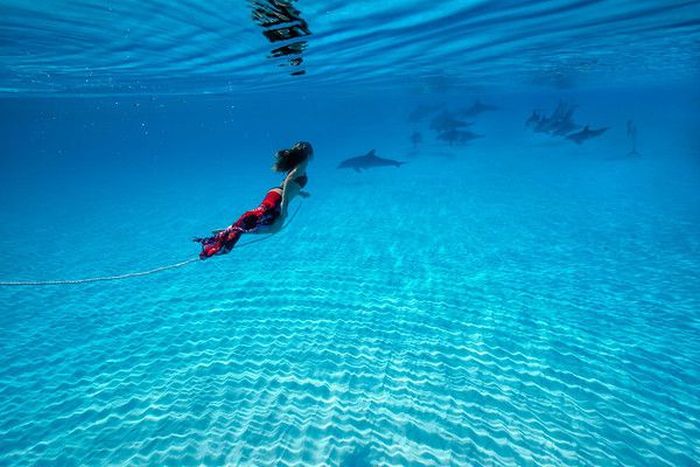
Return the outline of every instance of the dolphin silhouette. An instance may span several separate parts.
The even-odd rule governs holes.
[[[585,141],[594,137],[599,136],[605,132],[609,128],[605,127],[593,130],[591,130],[587,124],[584,128],[577,132],[572,133],[566,136],[566,138],[580,145]]]
[[[447,142],[451,145],[458,143],[464,144],[476,139],[484,136],[467,130],[461,130],[453,129],[438,134],[437,139]]]
[[[459,112],[461,116],[468,117],[473,117],[485,112],[499,110],[499,107],[482,103],[478,98],[469,108],[464,109],[460,112]]]
[[[387,159],[376,156],[376,151],[373,149],[365,155],[351,158],[343,160],[338,166],[337,169],[349,168],[354,169],[357,173],[365,169],[380,167],[391,166],[399,167],[405,163],[404,161],[399,161],[391,159]]]
[[[631,120],[627,120],[627,134],[628,138],[632,140],[632,149],[627,155],[630,157],[639,157],[640,154],[637,150],[637,129],[635,123]]]

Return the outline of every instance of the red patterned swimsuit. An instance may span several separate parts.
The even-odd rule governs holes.
[[[232,225],[210,237],[202,238],[197,238],[193,240],[202,244],[201,259],[205,259],[215,255],[229,253],[243,233],[258,232],[274,224],[281,215],[281,208],[282,196],[279,192],[286,188],[287,178],[281,187],[276,187],[268,191],[264,199],[258,207],[245,213],[236,221]],[[309,179],[304,173],[288,181],[297,184],[300,189],[305,187]]]
[[[281,205],[282,195],[275,189],[268,191],[260,205],[256,208],[248,211],[229,227],[217,233],[213,237],[194,239],[202,244],[202,251],[199,255],[201,259],[205,259],[217,254],[224,254],[229,252],[235,245],[243,233],[254,232],[271,225],[275,222],[281,213]]]

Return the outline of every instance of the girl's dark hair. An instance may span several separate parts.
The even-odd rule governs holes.
[[[292,148],[279,150],[276,154],[274,163],[272,169],[277,172],[288,172],[292,170],[302,163],[310,159],[313,154],[313,149],[310,143],[306,142],[297,142]]]

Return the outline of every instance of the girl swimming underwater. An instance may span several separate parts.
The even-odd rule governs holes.
[[[277,172],[287,172],[280,186],[270,189],[258,207],[245,213],[229,227],[217,232],[213,236],[204,238],[194,238],[195,242],[201,243],[202,247],[200,258],[204,260],[214,255],[229,253],[243,233],[274,233],[282,229],[290,201],[297,195],[308,197],[309,193],[302,190],[308,182],[306,167],[313,154],[312,146],[306,142],[299,142],[289,149],[284,149],[277,152],[273,170]]]

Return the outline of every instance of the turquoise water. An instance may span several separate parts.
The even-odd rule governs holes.
[[[204,464],[209,465],[697,465],[700,461],[700,127],[699,2],[429,2],[295,2],[309,29],[301,53],[276,57],[246,3],[61,1],[46,5],[0,0],[0,281],[75,279],[142,271],[195,257],[199,250],[189,239],[226,225],[257,202],[280,178],[269,170],[274,152],[301,139],[311,141],[316,153],[309,170],[311,197],[291,207],[299,212],[280,234],[212,259],[145,277],[69,286],[0,287],[0,465]],[[576,126],[609,129],[581,144],[525,125],[533,110],[550,117],[561,101],[573,107]],[[375,148],[378,155],[408,162],[404,165],[356,172],[336,169],[339,162]],[[467,144],[446,141],[435,122],[442,114],[459,120],[478,137]],[[477,100],[497,108],[475,116],[463,111]]]

